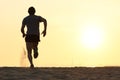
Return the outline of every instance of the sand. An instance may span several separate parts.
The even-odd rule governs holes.
[[[55,67],[51,68],[37,68],[33,69],[21,67],[1,67],[0,70],[0,80],[120,80],[120,67],[104,67],[90,68],[82,67],[66,68],[53,68]]]

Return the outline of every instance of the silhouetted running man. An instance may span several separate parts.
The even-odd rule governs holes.
[[[40,16],[35,15],[35,8],[34,7],[30,7],[28,10],[29,15],[23,19],[22,24],[21,30],[23,37],[25,37],[26,46],[28,55],[28,57],[30,64],[30,68],[34,68],[34,65],[32,59],[32,49],[34,52],[34,58],[37,58],[38,56],[38,50],[37,45],[38,47],[38,42],[40,42],[40,38],[39,23],[42,22],[43,22],[44,26],[44,29],[42,33],[44,38],[46,35],[47,23],[46,19]],[[27,32],[24,31],[25,25],[27,28]]]

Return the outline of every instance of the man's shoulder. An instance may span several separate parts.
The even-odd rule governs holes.
[[[34,17],[43,18],[41,16],[37,15],[33,15],[31,16],[29,15],[23,18],[26,19],[30,17]]]
[[[26,16],[26,18],[25,16],[23,20],[27,20],[25,19],[29,18],[29,16]]]
[[[44,19],[40,16],[36,15],[29,16],[31,15],[24,17],[23,21],[27,21],[33,19],[35,19],[41,21],[41,19]]]
[[[42,18],[41,16],[37,15],[35,15],[35,17]]]

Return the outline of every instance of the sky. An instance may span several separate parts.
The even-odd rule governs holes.
[[[36,15],[39,15],[43,17],[47,20],[48,24],[47,29],[47,33],[46,37],[41,37],[41,41],[39,44],[39,56],[36,60],[35,58],[34,61],[35,66],[40,67],[66,67],[83,66],[87,67],[108,66],[120,66],[120,12],[120,1],[118,0],[11,0],[13,1],[7,0],[0,0],[0,54],[0,66],[10,66],[25,67],[29,66],[29,63],[27,58],[26,47],[24,39],[20,31],[21,27],[21,24],[24,17],[28,16],[28,12],[27,11],[29,7],[34,6],[36,10]],[[40,29],[41,33],[44,28],[42,22],[40,25]]]

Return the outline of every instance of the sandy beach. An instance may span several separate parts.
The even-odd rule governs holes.
[[[66,68],[68,67],[64,68],[62,68],[56,67],[58,68],[53,67],[49,68],[45,67],[47,68],[40,68],[42,67],[33,69],[22,67],[1,67],[0,70],[0,80],[120,80],[120,67],[100,67],[92,68],[80,67]]]

